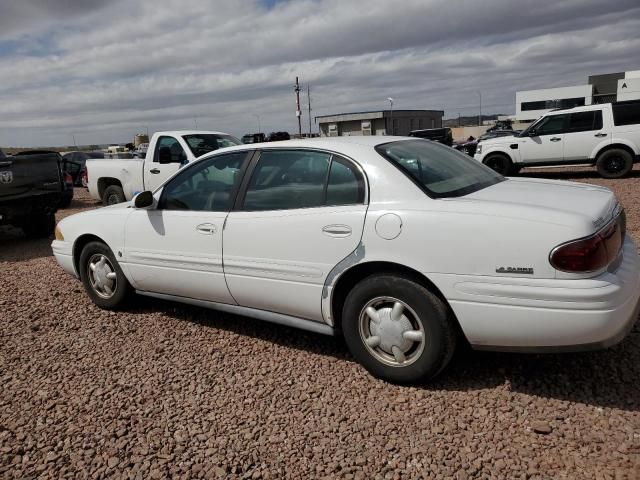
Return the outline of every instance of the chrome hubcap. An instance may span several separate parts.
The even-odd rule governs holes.
[[[113,266],[108,258],[102,254],[93,254],[88,263],[87,270],[89,280],[94,291],[101,297],[107,299],[113,296],[117,287],[117,275]]]
[[[424,350],[425,340],[425,333],[423,325],[416,313],[404,302],[393,297],[377,297],[366,304],[361,312],[359,322],[359,330],[362,341],[369,352],[378,360],[387,365],[396,367],[409,365],[417,360]]]

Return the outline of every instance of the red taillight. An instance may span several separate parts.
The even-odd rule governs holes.
[[[83,167],[81,174],[82,184],[83,186],[87,186],[88,184],[88,169],[85,167]]]
[[[69,173],[65,173],[65,183],[73,183],[73,179],[71,175]]]
[[[598,233],[590,237],[573,241],[556,247],[550,255],[550,262],[553,267],[561,271],[585,273],[600,270],[616,259],[624,241],[624,213]]]

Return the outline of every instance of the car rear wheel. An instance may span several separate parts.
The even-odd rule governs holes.
[[[131,289],[130,285],[111,250],[104,243],[95,241],[87,244],[82,251],[79,262],[79,272],[84,287],[91,300],[99,307],[105,309],[115,309],[122,305]]]
[[[485,159],[483,163],[498,173],[506,176],[511,175],[514,171],[513,164],[511,160],[506,155],[494,154],[495,155],[490,155]]]
[[[604,178],[620,178],[629,174],[633,167],[633,158],[631,154],[625,150],[621,149],[612,149],[604,152],[597,158],[596,167],[599,175]]]
[[[124,202],[126,199],[123,190],[120,186],[116,185],[112,185],[107,187],[104,191],[103,196],[103,204],[106,206],[112,205]]]
[[[346,298],[342,316],[342,327],[345,340],[353,356],[374,376],[396,383],[409,383],[434,377],[446,366],[454,353],[457,341],[457,333],[449,317],[447,308],[441,300],[422,285],[408,278],[393,274],[383,274],[369,277],[357,284]]]

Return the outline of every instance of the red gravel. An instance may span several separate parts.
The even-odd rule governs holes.
[[[462,351],[435,384],[411,387],[393,386],[371,378],[349,355],[342,341],[244,318],[145,298],[136,299],[126,313],[107,313],[91,305],[79,282],[64,274],[52,258],[48,241],[26,241],[17,230],[0,229],[0,478],[211,478],[222,477],[247,478],[565,478],[640,479],[640,324],[622,344],[603,352],[539,356]],[[630,235],[640,242],[640,172],[625,180],[604,181],[591,172],[574,170],[527,171],[523,174],[602,184],[614,189],[627,210]],[[75,211],[96,206],[82,190],[76,190]]]

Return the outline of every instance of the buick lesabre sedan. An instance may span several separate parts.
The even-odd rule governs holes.
[[[346,137],[245,145],[210,154],[181,169],[154,192],[142,192],[131,202],[73,215],[59,222],[52,247],[57,261],[67,272],[80,278],[91,300],[102,309],[120,308],[129,292],[217,309],[326,334],[342,334],[353,356],[373,375],[396,383],[433,377],[447,365],[459,341],[468,341],[474,348],[540,352],[602,348],[621,340],[639,315],[640,271],[636,246],[625,233],[625,213],[610,190],[602,187],[566,182],[504,177],[451,148],[427,140],[398,137]]]

